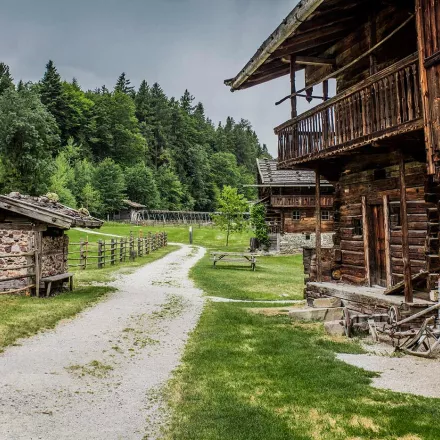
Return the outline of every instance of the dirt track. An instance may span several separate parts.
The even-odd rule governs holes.
[[[55,329],[22,341],[20,346],[12,347],[0,356],[0,440],[34,439],[53,440],[130,439],[154,438],[160,419],[160,397],[158,392],[178,363],[189,332],[196,326],[203,305],[202,292],[195,288],[188,277],[189,269],[203,256],[204,250],[185,247],[128,275],[121,276],[114,284],[118,291],[72,320],[60,324]]]

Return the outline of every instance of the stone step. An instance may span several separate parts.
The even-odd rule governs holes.
[[[327,298],[322,298],[314,299],[313,303],[313,307],[320,308],[338,308],[342,306],[342,302],[340,298],[334,297],[325,297]]]
[[[344,325],[343,327],[343,322],[339,320],[335,320],[337,321],[328,321],[324,323],[324,328],[327,334],[334,336],[344,336],[345,334]]]
[[[293,310],[289,312],[289,316],[292,321],[324,321],[322,322],[342,320],[343,316],[343,312],[344,308],[310,308]]]

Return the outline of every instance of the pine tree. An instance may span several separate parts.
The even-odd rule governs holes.
[[[50,113],[54,116],[60,131],[61,146],[67,144],[68,138],[65,128],[67,120],[66,113],[66,105],[61,78],[52,60],[47,63],[45,73],[40,83],[40,91],[41,101],[46,107]]]
[[[6,90],[14,88],[13,79],[10,73],[9,66],[8,66],[4,63],[0,62],[0,95],[4,93]]]
[[[135,95],[134,87],[132,86],[130,81],[126,76],[125,72],[123,72],[118,78],[117,82],[114,89],[115,92],[118,92],[131,96],[133,99]]]

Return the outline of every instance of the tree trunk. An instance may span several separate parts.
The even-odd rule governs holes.
[[[228,247],[229,239],[230,227],[230,223],[228,220],[227,232],[226,247]]]

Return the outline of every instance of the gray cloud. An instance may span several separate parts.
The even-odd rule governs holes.
[[[127,0],[16,0],[12,1],[0,0],[2,11],[0,18],[0,59],[9,64],[16,80],[20,79],[36,81],[42,77],[46,61],[53,58],[63,78],[70,79],[75,76],[85,89],[93,89],[104,84],[112,88],[120,72],[125,71],[136,87],[143,78],[150,84],[158,81],[169,96],[180,97],[186,87],[199,100],[204,103],[207,113],[216,123],[230,115],[236,119],[245,118],[251,121],[262,142],[267,143],[271,153],[276,154],[276,139],[272,128],[289,118],[289,104],[274,107],[274,101],[288,93],[289,86],[287,77],[250,89],[232,94],[223,84],[223,80],[235,76],[259,46],[296,4],[297,0]]]

